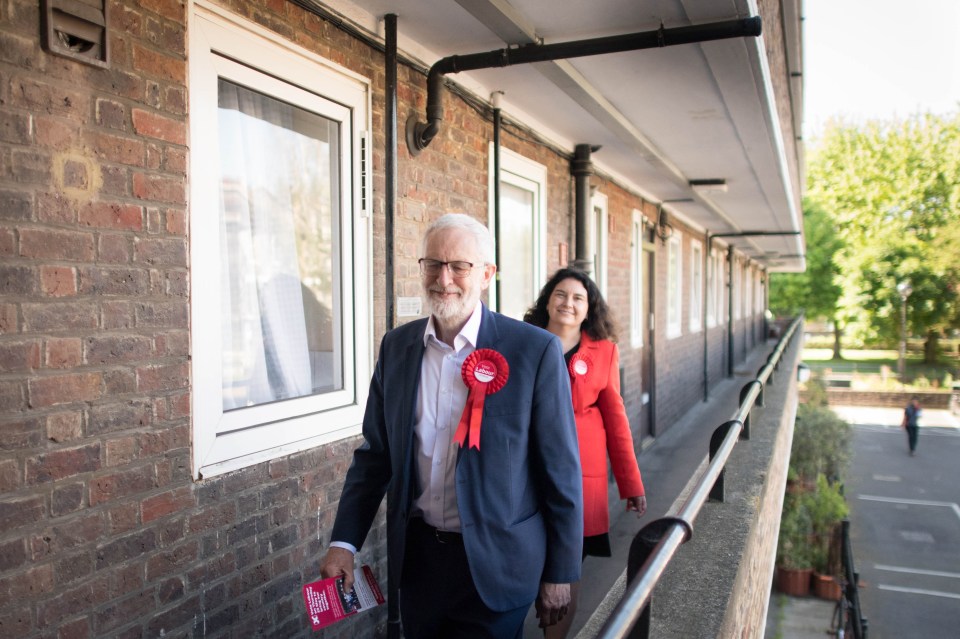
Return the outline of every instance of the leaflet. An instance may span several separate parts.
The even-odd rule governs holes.
[[[371,568],[366,564],[354,570],[354,589],[344,593],[342,577],[323,579],[307,584],[302,589],[307,612],[314,631],[337,622],[344,618],[373,608],[383,603],[385,600]]]

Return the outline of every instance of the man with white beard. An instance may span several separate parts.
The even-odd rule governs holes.
[[[387,493],[388,563],[388,597],[399,606],[404,636],[411,639],[438,637],[521,637],[524,617],[535,599],[541,626],[553,625],[566,614],[570,584],[580,578],[583,516],[579,457],[568,377],[558,339],[548,332],[488,310],[479,300],[495,275],[493,240],[487,228],[469,216],[449,213],[436,220],[424,235],[419,271],[431,315],[385,334],[371,385],[363,423],[364,442],[356,451],[344,485],[329,548],[320,568],[324,577],[343,576],[347,589],[353,584],[354,554],[362,546],[383,497]]]

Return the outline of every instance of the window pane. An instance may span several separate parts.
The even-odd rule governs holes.
[[[501,277],[498,291],[500,312],[516,319],[520,319],[528,308],[533,304],[535,296],[534,285],[534,233],[535,193],[531,191],[509,183],[501,182],[501,196],[499,240],[500,250],[499,260]]]
[[[341,340],[340,254],[339,123],[221,79],[219,83],[220,203],[222,288],[225,308],[221,321],[222,337],[223,409],[227,410],[336,390],[343,388]]]

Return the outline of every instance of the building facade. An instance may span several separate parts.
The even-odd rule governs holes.
[[[747,143],[725,162],[759,178],[741,193],[737,177],[705,181],[721,195],[703,195],[695,168],[715,151],[709,139],[656,137],[656,121],[618,147],[623,120],[591,158],[586,194],[572,171],[580,130],[591,131],[582,108],[522,93],[526,76],[509,79],[500,121],[489,75],[451,75],[442,96],[443,128],[426,149],[406,145],[406,118],[422,119],[428,98],[426,64],[474,42],[477,25],[494,23],[455,4],[432,1],[360,3],[273,0],[5,1],[0,6],[0,510],[0,637],[311,636],[299,589],[318,577],[344,475],[359,437],[363,406],[380,339],[388,328],[422,315],[417,261],[421,232],[441,213],[460,210],[489,224],[498,237],[500,276],[485,302],[501,312],[520,317],[551,272],[576,260],[591,269],[619,321],[623,393],[638,448],[664,432],[767,339],[764,315],[768,272],[803,268],[799,196],[798,2],[744,2],[734,17],[761,16],[764,38],[737,51],[699,50],[704,69],[741,68],[764,89],[757,101],[738,109],[739,93],[728,93],[727,127],[743,134],[761,130],[762,153]],[[380,611],[331,628],[323,637],[375,635],[386,619]],[[360,557],[386,576],[383,517],[378,518]],[[614,1],[597,7],[605,22],[585,25],[582,33],[618,33],[624,7]],[[663,2],[670,26],[701,22],[684,2]],[[603,74],[578,71],[601,87],[630,66],[610,55]],[[395,84],[389,71],[390,13],[398,14],[399,50]],[[688,104],[667,104],[656,113],[682,112],[697,122],[722,117]],[[529,16],[545,10],[540,2],[474,4]],[[661,174],[630,173],[629,149]],[[488,33],[463,53],[506,44]],[[643,31],[659,28],[644,14],[625,20]],[[632,97],[607,89],[592,105]],[[770,223],[752,208],[754,199],[770,209]],[[687,197],[671,197],[681,173]],[[437,19],[428,39],[420,15]],[[772,167],[759,162],[765,152],[780,160]],[[575,28],[559,40],[583,39]],[[540,101],[549,117],[528,108]],[[748,116],[763,106],[762,123]]]

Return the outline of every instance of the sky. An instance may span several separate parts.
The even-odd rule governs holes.
[[[921,112],[948,113],[960,110],[960,0],[803,0],[804,139],[817,138],[830,117],[843,117],[846,121],[856,123],[871,119],[903,119]]]

